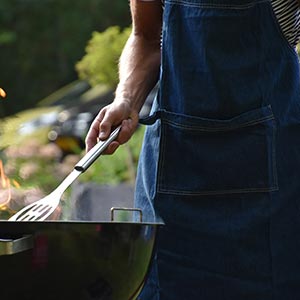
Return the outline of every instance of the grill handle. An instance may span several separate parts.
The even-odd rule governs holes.
[[[26,235],[21,238],[17,239],[0,239],[0,256],[7,255],[13,255],[20,252],[24,252],[25,251],[33,248],[33,236],[31,235]]]
[[[112,222],[115,221],[115,214],[114,216],[115,211],[122,211],[129,212],[127,211],[134,212],[138,212],[139,214],[139,220],[142,224],[143,218],[143,213],[141,209],[133,208],[114,207],[112,207],[111,210],[111,220]]]

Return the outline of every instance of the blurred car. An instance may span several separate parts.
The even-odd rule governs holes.
[[[108,90],[105,92],[100,92],[98,87],[96,86],[81,96],[82,101],[78,105],[62,110],[57,117],[57,122],[53,125],[51,130],[48,135],[49,140],[59,146],[65,155],[72,153],[78,153],[85,148],[85,137],[90,126],[100,109],[109,104],[114,100],[114,90]],[[144,105],[141,110],[140,117],[144,117],[148,115],[151,109],[153,100],[157,93],[158,87],[156,86],[151,92],[147,98]]]
[[[48,107],[48,111],[38,116],[27,121],[22,123],[19,128],[18,133],[22,135],[27,134],[31,134],[38,128],[53,125],[57,120],[59,113],[59,111],[71,105],[74,105],[74,101],[80,97],[84,93],[90,89],[90,85],[86,81],[82,81],[78,80],[67,85],[58,90],[50,95],[39,102],[34,110],[39,112],[39,108]]]
[[[80,98],[82,99],[75,104],[66,108],[59,113],[54,124],[48,134],[49,141],[55,143],[62,150],[64,154],[75,153],[82,151],[85,147],[84,142],[85,136],[92,121],[98,113],[99,109],[113,101],[114,95],[114,91],[111,89],[107,89],[103,91],[103,87],[97,86],[84,93]]]

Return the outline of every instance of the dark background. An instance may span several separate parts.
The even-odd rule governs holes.
[[[102,31],[113,25],[118,25],[122,28],[130,24],[129,1],[123,0],[0,0],[0,87],[4,88],[7,93],[7,98],[2,101],[0,108],[0,119],[25,109],[32,107],[43,98],[64,85],[78,78],[74,66],[84,55],[87,42],[91,37],[93,31]]]

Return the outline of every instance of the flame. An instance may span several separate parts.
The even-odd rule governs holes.
[[[6,97],[6,93],[1,87],[0,89],[0,97],[5,98]]]
[[[0,188],[3,189],[7,190],[8,194],[6,200],[5,200],[1,203],[0,204],[0,210],[6,209],[7,204],[10,202],[11,198],[11,183],[17,188],[21,187],[20,186],[20,184],[15,180],[10,180],[6,175],[4,171],[4,166],[2,160],[0,160]]]

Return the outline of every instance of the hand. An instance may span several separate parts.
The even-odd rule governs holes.
[[[88,151],[97,143],[97,139],[104,140],[108,138],[112,130],[121,123],[121,130],[116,140],[112,142],[104,152],[106,154],[113,154],[120,145],[126,143],[131,137],[135,131],[137,127],[139,118],[138,112],[132,109],[128,101],[124,100],[125,101],[116,101],[100,110],[98,114],[91,125],[86,137],[86,150]]]

